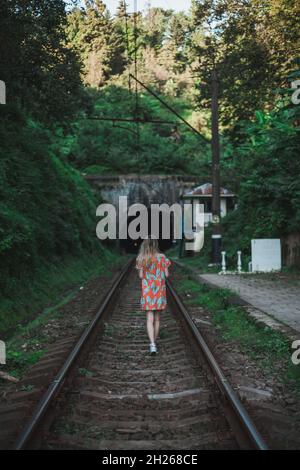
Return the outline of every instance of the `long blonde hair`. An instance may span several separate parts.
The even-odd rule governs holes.
[[[136,265],[138,269],[145,268],[147,268],[155,257],[159,252],[158,242],[157,239],[153,239],[149,238],[151,239],[145,239],[142,243],[140,247],[139,252],[137,257],[137,261]]]

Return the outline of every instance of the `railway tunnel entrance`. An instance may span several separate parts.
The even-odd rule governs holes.
[[[197,177],[189,175],[133,175],[85,175],[85,179],[91,185],[96,199],[99,203],[106,202],[113,204],[117,211],[118,217],[119,198],[126,195],[128,202],[128,206],[140,203],[148,208],[148,236],[151,235],[151,220],[150,209],[152,204],[166,204],[170,206],[179,202],[183,194],[193,189],[198,181]],[[159,223],[160,231],[158,239],[160,251],[166,251],[173,245],[174,221],[172,217],[170,223],[170,237],[166,239],[162,237],[162,219],[165,213],[161,212]],[[128,253],[136,254],[143,239],[135,240],[128,238],[124,240],[119,240],[119,245],[121,250]],[[130,223],[135,217],[128,216],[126,224],[126,233],[128,233],[128,227]],[[163,221],[166,223],[166,216]]]
[[[171,216],[170,219],[167,214],[162,211],[159,215],[159,233],[158,240],[159,250],[163,252],[171,248],[173,244],[174,238],[174,220]],[[137,254],[140,246],[143,240],[143,238],[133,239],[128,236],[128,238],[124,240],[120,240],[119,242],[121,250],[131,254]],[[153,228],[151,225],[151,208],[148,208],[148,226],[147,235],[150,237],[154,232]],[[171,236],[168,238],[163,237],[163,223],[168,225],[168,230]],[[127,234],[128,232],[128,228],[131,222],[135,220],[135,217],[131,216],[127,218]]]

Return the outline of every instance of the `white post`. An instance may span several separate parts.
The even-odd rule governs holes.
[[[226,262],[225,258],[226,254],[226,251],[223,251],[221,252],[222,256],[222,273],[225,274],[226,272]]]
[[[237,266],[238,273],[241,273],[242,268],[241,255],[242,252],[240,251],[237,252],[238,257]]]

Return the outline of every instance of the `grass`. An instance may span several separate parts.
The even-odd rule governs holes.
[[[8,347],[7,357],[7,361],[10,367],[9,374],[14,377],[19,378],[23,375],[24,371],[29,367],[33,365],[40,360],[43,355],[44,355],[47,350],[43,349],[35,351],[23,351],[22,348],[12,350]]]
[[[200,253],[196,254],[192,256],[186,255],[179,257],[179,243],[171,248],[166,253],[168,257],[178,259],[178,261],[186,266],[193,268],[202,273],[216,273],[220,271],[220,266],[208,266],[211,262],[211,258],[210,251],[211,248],[209,244],[209,238],[210,237],[206,236],[205,243],[203,248]]]
[[[190,267],[196,270],[200,273],[218,273],[220,270],[220,266],[209,266],[210,262],[209,258],[205,256],[202,256],[202,253],[199,254],[194,256],[188,257],[186,256],[179,259],[179,261],[185,265],[185,266]]]
[[[111,337],[112,337],[115,329],[113,325],[105,323],[104,334],[104,336]]]
[[[227,342],[233,341],[239,344],[241,351],[256,362],[257,366],[267,374],[277,374],[282,383],[292,382],[295,387],[297,394],[300,395],[300,366],[294,365],[291,360],[291,344],[289,339],[282,333],[274,330],[268,326],[262,327],[258,325],[247,313],[244,309],[238,306],[232,306],[229,301],[232,293],[229,289],[212,289],[186,277],[180,282],[178,289],[180,293],[190,294],[190,296],[185,302],[191,305],[200,306],[211,312],[213,324],[219,331],[223,339]]]
[[[201,284],[187,277],[181,280],[180,284],[176,289],[181,293],[187,293],[192,296],[185,302],[194,305],[201,305],[205,307],[210,311],[213,312],[224,308],[224,305],[228,304],[228,299],[234,294],[228,289],[218,289],[212,290],[203,284]]]
[[[162,339],[166,339],[171,336],[170,332],[168,330],[164,329],[162,329],[159,334],[159,338]]]
[[[114,175],[118,175],[118,172],[110,167],[108,166],[103,165],[99,165],[95,164],[96,165],[91,165],[82,170],[82,174],[95,175],[109,175],[107,176]]]
[[[80,288],[84,286],[86,282],[104,274],[110,278],[113,274],[106,268],[112,264],[116,264],[122,260],[119,254],[108,252],[96,262],[95,255],[87,254],[83,259],[69,259],[58,265],[51,265],[42,267],[37,276],[31,280],[31,288],[26,292],[27,283],[16,292],[15,301],[8,310],[3,310],[3,298],[0,303],[1,309],[0,317],[2,334],[6,333],[7,366],[9,374],[18,378],[22,377],[27,369],[38,361],[47,351],[46,345],[47,339],[39,333],[39,327],[48,322],[61,316],[61,308],[68,303],[77,295]],[[26,300],[22,300],[24,295]],[[17,315],[12,314],[17,311]],[[49,306],[52,301],[53,305]]]
[[[23,325],[18,325],[12,337],[10,337],[6,343],[7,355],[7,365],[9,365],[9,374],[15,377],[20,378],[28,368],[40,360],[47,350],[44,345],[46,338],[38,334],[36,330],[42,325],[51,319],[60,317],[60,308],[69,302],[74,297],[75,293],[67,296],[56,305],[52,307],[46,308],[41,312],[41,314],[28,323]]]
[[[60,422],[55,426],[54,431],[55,434],[62,434],[75,435],[79,433],[80,433],[81,429],[79,425],[75,423],[71,422],[66,422],[65,420]]]
[[[24,385],[21,387],[20,387],[19,391],[29,392],[33,390],[35,387],[34,385],[28,384],[29,385]]]
[[[283,334],[268,327],[258,327],[255,322],[250,319],[245,311],[237,307],[229,307],[224,310],[218,311],[214,313],[213,322],[222,332],[223,339],[230,341],[234,340],[239,342],[250,357],[258,360],[264,368],[271,368],[277,361],[289,356],[289,340]]]
[[[94,373],[85,368],[79,368],[78,371],[79,375],[83,377],[93,377]]]
[[[37,322],[51,313],[51,308],[56,308],[69,301],[76,295],[79,287],[84,285],[89,280],[97,277],[106,271],[108,266],[117,262],[120,258],[119,254],[107,251],[100,251],[99,254],[84,253],[80,258],[71,257],[58,262],[44,265],[33,275],[28,274],[27,279],[19,279],[15,287],[13,298],[8,298],[0,297],[0,337],[5,340],[15,333],[16,329],[21,329],[23,325],[28,323],[38,317]],[[54,306],[49,308],[49,304],[54,304]]]
[[[126,338],[133,339],[137,337],[138,335],[138,333],[134,330],[130,330],[132,331],[129,331],[126,337]]]

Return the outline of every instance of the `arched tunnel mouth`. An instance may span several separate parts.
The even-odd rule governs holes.
[[[162,211],[159,215],[159,230],[158,243],[160,252],[165,252],[173,246],[173,232],[174,234],[173,228],[174,224],[173,217],[170,217],[170,238],[164,238],[162,232],[163,225],[162,224],[162,219],[164,215]],[[143,238],[133,239],[128,236],[127,239],[120,240],[120,248],[127,253],[132,254],[137,254],[140,246],[143,241]],[[151,211],[152,210],[148,209],[148,237],[152,236],[151,225]],[[127,235],[128,233],[128,228],[130,224],[136,217],[127,216]]]

